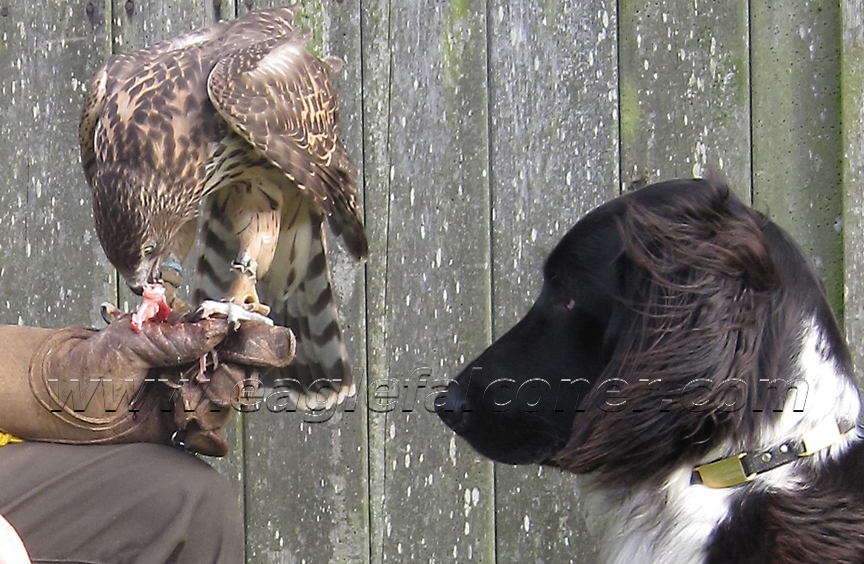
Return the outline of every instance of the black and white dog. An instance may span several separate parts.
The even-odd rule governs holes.
[[[495,460],[513,464],[542,463],[585,476],[611,521],[602,552],[606,563],[739,563],[864,562],[864,446],[857,429],[861,405],[848,351],[817,276],[800,250],[780,228],[736,199],[720,179],[667,181],[629,193],[594,210],[577,223],[552,251],[545,264],[543,292],[525,317],[466,368],[436,400],[441,419],[481,453]]]

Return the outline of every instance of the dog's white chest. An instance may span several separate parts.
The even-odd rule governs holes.
[[[588,494],[588,524],[596,538],[602,539],[600,561],[609,564],[657,564],[661,563],[696,564],[703,562],[707,545],[714,530],[728,515],[733,490],[689,485],[692,470],[688,468],[674,473],[661,491],[644,491],[621,495],[598,493]]]

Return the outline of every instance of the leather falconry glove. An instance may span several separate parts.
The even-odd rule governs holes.
[[[225,340],[214,349],[215,364],[200,378],[198,374],[200,368],[197,363],[180,378],[163,378],[160,383],[172,389],[174,426],[177,430],[174,436],[174,443],[181,442],[187,450],[213,456],[224,456],[227,452],[224,429],[233,416],[233,412],[257,409],[260,399],[256,394],[262,375],[274,368],[285,368],[293,358],[295,350],[295,339],[290,329],[280,326],[271,326],[260,322],[244,321],[236,331],[230,331]],[[163,386],[160,392],[166,393]]]
[[[145,442],[180,444],[193,451],[220,457],[227,453],[223,426],[230,420],[233,410],[243,405],[243,394],[255,388],[257,373],[289,364],[294,352],[294,338],[289,329],[248,322],[233,332],[224,318],[209,318],[195,322],[145,323],[140,333],[131,331],[128,315],[100,330],[78,327],[57,330],[16,326],[0,326],[0,431],[21,439],[76,444]],[[201,374],[202,358],[217,359]]]

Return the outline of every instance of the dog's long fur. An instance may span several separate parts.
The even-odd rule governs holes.
[[[495,460],[517,464],[541,463],[586,476],[591,490],[611,517],[603,554],[606,562],[737,563],[864,562],[864,445],[855,429],[862,408],[849,354],[817,276],[802,253],[781,229],[734,197],[720,178],[705,180],[679,180],[646,187],[601,206],[580,220],[552,251],[544,267],[544,288],[528,315],[472,362],[438,399],[439,416],[479,452]],[[715,489],[691,481],[695,466],[797,439],[827,420],[847,431],[831,448],[760,474],[744,485]]]

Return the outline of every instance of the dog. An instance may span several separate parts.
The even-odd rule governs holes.
[[[542,292],[524,318],[490,346],[439,394],[435,404],[440,419],[484,456],[508,464],[545,464],[585,477],[587,493],[602,510],[608,523],[601,552],[604,563],[741,563],[864,562],[864,445],[858,425],[862,407],[850,355],[816,272],[790,237],[762,214],[741,203],[717,174],[705,179],[675,180],[640,188],[596,208],[579,221],[554,248],[544,264]]]

